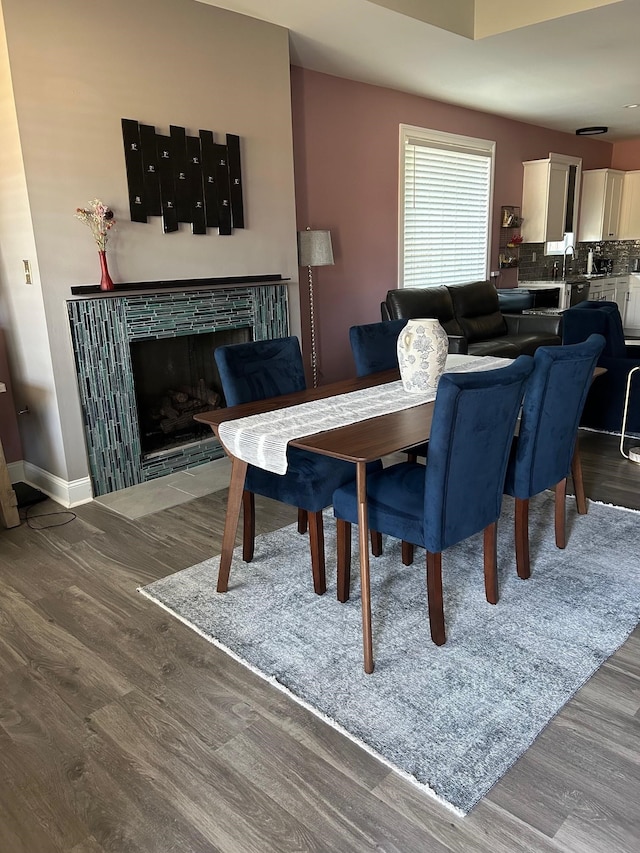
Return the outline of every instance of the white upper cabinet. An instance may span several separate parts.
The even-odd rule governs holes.
[[[624,173],[622,199],[618,239],[625,240],[633,240],[640,239],[640,171],[629,171]]]
[[[589,241],[615,240],[620,239],[620,218],[623,189],[624,172],[611,169],[599,169],[583,171],[578,239],[580,242]]]
[[[549,159],[524,161],[521,234],[524,242],[531,243],[563,241],[565,232],[573,232],[574,207],[576,182],[579,175],[579,169],[567,159],[561,159],[561,155],[550,155]]]

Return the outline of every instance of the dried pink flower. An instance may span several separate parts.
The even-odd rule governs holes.
[[[106,245],[108,238],[108,232],[116,223],[113,212],[110,208],[101,201],[97,199],[93,199],[89,204],[87,208],[77,208],[74,216],[89,226],[100,251],[105,251]]]

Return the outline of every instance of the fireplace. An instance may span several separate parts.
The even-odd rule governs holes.
[[[218,372],[213,355],[216,347],[251,340],[252,330],[248,327],[167,338],[148,339],[130,342],[131,357],[141,448],[143,459],[210,437],[211,431],[209,427],[193,420],[194,414],[224,406],[225,402]]]
[[[68,308],[88,458],[94,496],[101,495],[201,464],[225,454],[211,430],[193,422],[192,413],[225,405],[212,351],[219,345],[288,335],[287,284],[252,282],[244,285],[185,288],[182,282],[165,283],[175,287],[151,293],[119,293],[71,299]]]

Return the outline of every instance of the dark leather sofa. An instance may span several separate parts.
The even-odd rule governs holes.
[[[424,317],[434,317],[438,319],[451,339],[463,337],[463,345],[451,346],[449,351],[465,352],[474,355],[490,355],[513,358],[521,354],[533,354],[539,346],[559,345],[561,341],[561,316],[538,314],[504,314],[500,311],[497,290],[490,281],[482,281],[467,284],[421,288],[409,288],[390,290],[381,306],[383,319],[408,319]]]

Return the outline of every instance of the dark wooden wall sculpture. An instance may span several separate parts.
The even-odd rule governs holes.
[[[217,143],[213,131],[200,130],[198,136],[188,136],[185,128],[171,125],[168,136],[156,133],[155,127],[129,119],[122,119],[122,127],[131,221],[146,223],[149,216],[162,216],[164,233],[179,231],[179,223],[190,223],[194,234],[206,234],[208,228],[217,228],[220,235],[229,235],[236,229],[245,227],[240,148],[240,138],[232,134],[226,134],[226,144]]]

